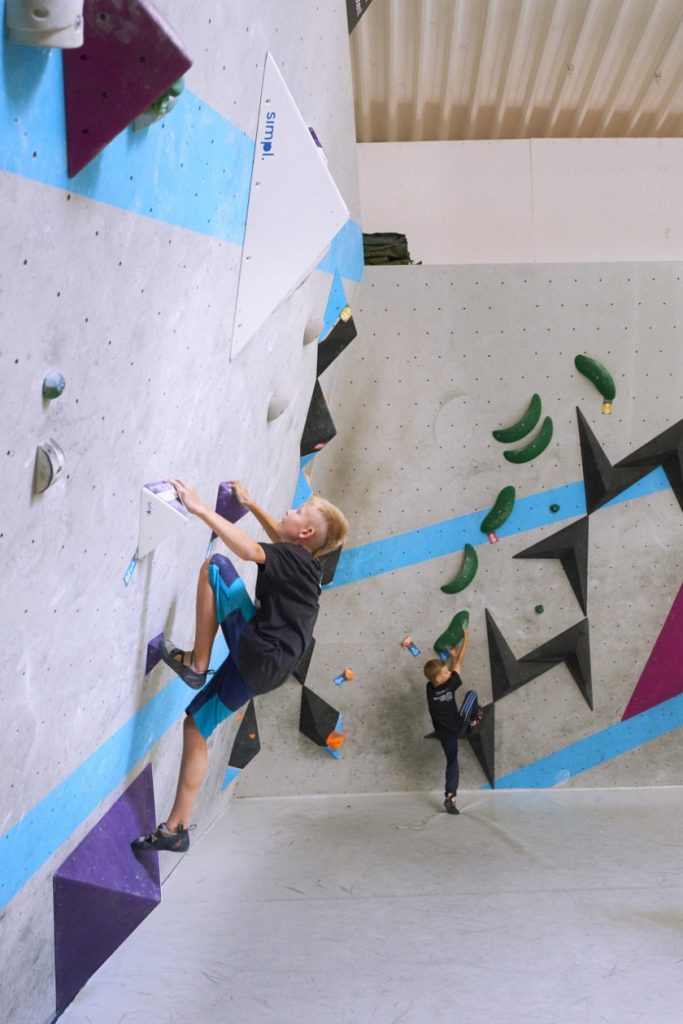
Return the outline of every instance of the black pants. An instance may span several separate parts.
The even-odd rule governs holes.
[[[446,759],[445,795],[456,795],[459,781],[458,744],[458,740],[466,734],[472,719],[479,709],[477,693],[471,690],[466,692],[460,711],[460,721],[457,733],[445,734],[439,737]]]

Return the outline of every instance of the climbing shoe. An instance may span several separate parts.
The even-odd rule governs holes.
[[[452,796],[447,796],[444,802],[444,806],[447,812],[452,815],[457,815],[460,813],[456,806],[455,802],[455,798]]]
[[[162,823],[156,829],[148,835],[139,837],[132,841],[131,845],[134,850],[143,851],[154,850],[181,853],[186,852],[190,847],[189,831],[195,828],[194,824],[185,829],[181,823],[174,832],[169,832],[166,828],[166,824]]]
[[[192,689],[201,689],[207,681],[207,672],[197,672],[192,666],[193,651],[184,651],[176,647],[169,647],[164,638],[159,645],[159,653],[163,661]]]

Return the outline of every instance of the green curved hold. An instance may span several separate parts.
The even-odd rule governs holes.
[[[508,519],[512,511],[514,505],[516,494],[514,486],[510,485],[502,489],[498,495],[494,504],[480,526],[481,531],[487,534],[492,534]]]
[[[540,455],[548,447],[553,435],[553,423],[551,417],[546,417],[537,435],[526,445],[521,448],[512,450],[508,450],[503,453],[506,460],[515,464],[519,464],[528,462]]]
[[[581,354],[576,356],[574,362],[578,371],[593,383],[605,400],[609,402],[613,401],[616,395],[616,387],[613,379],[610,373],[605,366],[593,358]]]
[[[522,439],[533,430],[540,418],[542,405],[539,394],[534,394],[531,399],[528,408],[520,420],[509,427],[493,431],[492,436],[498,441],[502,443],[512,443]]]
[[[471,583],[475,576],[478,569],[478,557],[475,549],[471,544],[467,543],[464,547],[464,554],[463,563],[460,570],[455,578],[448,584],[441,586],[441,591],[446,594],[455,594],[465,589]]]
[[[463,630],[469,627],[469,613],[466,609],[455,614],[448,627],[437,639],[434,643],[433,647],[436,652],[445,651],[457,646],[463,640]]]

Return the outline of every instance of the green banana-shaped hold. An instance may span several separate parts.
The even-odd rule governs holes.
[[[447,629],[438,637],[433,646],[436,652],[445,651],[457,646],[463,638],[463,630],[469,627],[469,612],[466,610],[462,610],[455,615],[451,621]]]
[[[514,486],[510,485],[503,488],[498,495],[494,504],[482,522],[480,526],[481,531],[489,535],[495,536],[495,531],[507,520],[511,513],[514,505],[516,493]]]
[[[538,394],[534,394],[531,399],[528,408],[520,420],[509,427],[493,431],[492,436],[498,441],[502,443],[512,443],[522,439],[534,428],[540,419],[542,403]]]
[[[553,423],[551,417],[546,417],[539,431],[533,439],[523,447],[516,449],[508,450],[503,453],[506,460],[513,463],[518,464],[524,463],[530,461],[542,453],[547,447],[553,435]]]
[[[443,593],[450,594],[454,594],[463,590],[471,583],[475,576],[478,569],[478,557],[475,549],[471,544],[467,543],[464,548],[464,556],[462,566],[456,577],[449,583],[440,587]]]
[[[579,354],[574,359],[577,370],[593,383],[603,397],[602,413],[609,415],[612,411],[612,403],[616,395],[616,388],[613,378],[605,366],[593,358]]]

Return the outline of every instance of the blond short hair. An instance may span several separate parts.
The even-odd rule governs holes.
[[[424,664],[424,675],[430,682],[434,682],[436,678],[443,668],[445,663],[439,659],[431,659]]]
[[[313,495],[308,502],[312,507],[318,511],[325,522],[325,534],[320,547],[313,550],[313,554],[319,557],[337,549],[345,542],[348,532],[348,522],[340,509],[319,495]]]

